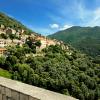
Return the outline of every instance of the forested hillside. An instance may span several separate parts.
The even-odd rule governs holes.
[[[63,50],[60,46],[56,45],[57,46],[50,46],[42,51],[43,56],[35,56],[35,57],[30,54],[31,55],[27,57],[26,55],[29,51],[29,48],[27,44],[26,46],[22,47],[9,47],[8,49],[9,55],[5,58],[6,57],[1,57],[0,60],[0,65],[2,69],[7,70],[10,74],[12,79],[18,80],[29,84],[38,86],[44,88],[54,91],[58,92],[75,97],[81,100],[98,100],[100,97],[100,65],[98,64],[94,64],[91,59],[84,54],[82,54],[73,49],[70,48],[67,52],[67,50]],[[70,56],[68,52],[72,52],[72,54]]]
[[[75,47],[77,49],[83,52],[84,53],[88,54],[90,56],[95,57],[99,55],[100,55],[100,27],[83,27],[75,26],[73,27],[72,27],[63,31],[60,31],[56,33],[49,36],[51,38],[56,38],[56,39],[64,41],[66,43],[68,43]]]
[[[1,24],[4,25],[5,27],[9,27],[16,30],[17,32],[18,30],[24,29],[26,34],[30,34],[30,33],[33,33],[33,31],[27,28],[26,26],[23,25],[22,23],[19,22],[20,22],[14,19],[14,18],[12,18],[4,14],[5,14],[0,12],[0,26]],[[34,33],[35,33],[35,32]]]

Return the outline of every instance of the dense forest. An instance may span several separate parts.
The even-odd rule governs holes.
[[[33,85],[48,89],[54,91],[58,92],[75,97],[81,100],[98,100],[100,97],[100,65],[92,62],[91,58],[88,57],[84,54],[82,54],[71,48],[70,50],[71,52],[72,50],[72,55],[69,55],[68,53],[69,51],[63,50],[60,46],[56,45],[54,46],[50,46],[47,48],[43,49],[42,54],[45,54],[42,56],[35,56],[35,57],[31,55],[32,52],[31,49],[27,43],[22,47],[17,46],[15,47],[8,47],[8,55],[5,59],[5,57],[1,57],[0,60],[0,64],[1,68],[8,71],[9,72],[7,76],[15,80],[17,80]],[[28,54],[30,51],[30,55],[27,58],[26,54]]]
[[[51,38],[53,38],[64,41],[65,43],[69,43],[70,44],[78,50],[79,50],[84,53],[88,54],[90,56],[94,57],[94,58],[98,56],[99,58],[100,52],[100,27],[96,26],[97,27],[84,27],[74,26],[70,28],[62,31],[60,31],[56,33],[49,36]]]
[[[71,46],[69,44],[69,49],[64,48],[63,49],[61,45],[53,45],[49,46],[41,51],[39,56],[37,53],[37,46],[38,48],[41,46],[41,42],[39,41],[32,42],[32,39],[28,38],[21,48],[19,45],[6,47],[7,49],[6,56],[1,56],[0,59],[0,76],[6,77],[9,78],[23,82],[29,84],[44,88],[50,90],[58,92],[64,94],[72,96],[79,99],[80,100],[99,100],[100,98],[100,67],[99,60],[94,61],[92,57],[90,57],[85,54],[78,51]]]

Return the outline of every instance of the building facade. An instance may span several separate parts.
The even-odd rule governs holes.
[[[0,57],[4,55],[5,55],[5,54],[7,50],[6,48],[0,48]]]

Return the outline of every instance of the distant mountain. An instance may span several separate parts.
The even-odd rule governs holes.
[[[58,32],[48,36],[48,37],[53,38],[64,41],[65,43],[69,43],[70,44],[77,49],[93,57],[100,55],[100,27],[96,26],[97,27],[83,27],[75,26],[73,27],[72,27],[68,29],[61,31]]]

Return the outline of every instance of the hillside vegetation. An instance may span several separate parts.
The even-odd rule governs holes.
[[[12,75],[11,74],[9,71],[3,69],[2,70],[0,66],[0,76],[6,77],[7,78],[11,78]]]
[[[88,54],[90,56],[95,57],[99,55],[100,55],[100,27],[83,27],[76,26],[72,27],[63,31],[60,31],[56,33],[49,36],[51,38],[53,38],[64,41],[65,43],[69,43],[70,44],[77,49],[83,52],[84,53]]]
[[[0,26],[1,24],[4,25],[5,27],[9,27],[16,30],[17,32],[18,30],[24,29],[26,34],[30,34],[30,33],[33,33],[33,31],[27,28],[26,26],[23,25],[22,23],[19,22],[20,22],[14,19],[14,18],[12,18],[4,14],[5,14],[0,12]],[[34,33],[35,33],[35,32]]]
[[[34,41],[33,43],[33,39],[29,38],[28,38],[22,46],[17,45],[13,46],[10,46],[6,47],[7,51],[7,52],[6,56],[1,56],[0,59],[0,68],[2,69],[0,73],[2,73],[4,74],[0,74],[2,76],[10,76],[9,78],[23,82],[29,84],[44,88],[64,94],[72,96],[79,99],[80,100],[96,100],[100,99],[100,64],[96,62],[93,61],[91,57],[89,57],[85,54],[81,53],[75,49],[71,46],[68,46],[68,48],[63,48],[62,45],[51,45],[41,50],[40,55],[37,54],[37,47],[39,48],[41,44],[40,41]]]
[[[8,51],[9,53],[9,55],[5,58],[0,57],[0,65],[2,69],[9,71],[12,75],[12,77],[10,78],[17,80],[33,85],[48,89],[54,91],[58,92],[75,97],[81,100],[98,100],[99,97],[100,99],[100,65],[98,64],[94,64],[91,60],[90,58],[85,55],[80,53],[75,50],[70,48],[67,52],[67,50],[63,50],[60,46],[56,45],[54,46],[50,46],[47,48],[43,49],[42,53],[45,55],[41,56],[35,56],[35,57],[31,55],[27,57],[26,55],[29,50],[29,47],[23,46],[25,47],[9,47]],[[70,56],[68,53],[69,51],[73,53]]]

